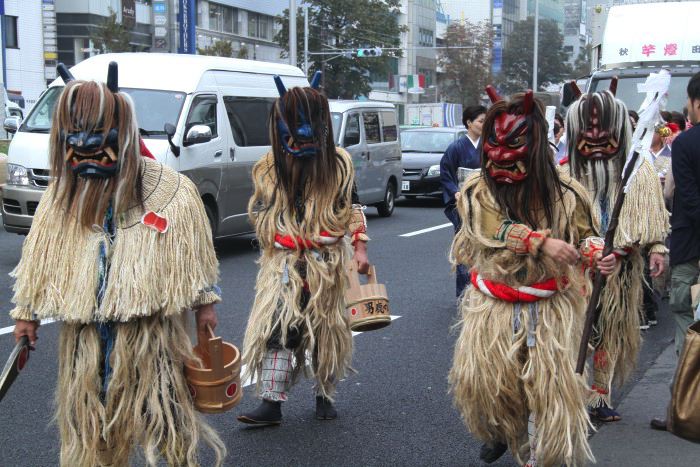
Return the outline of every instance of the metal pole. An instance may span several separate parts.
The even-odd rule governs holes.
[[[308,60],[309,54],[308,56],[309,50],[309,34],[308,11],[308,5],[305,4],[303,7],[304,15],[304,72],[308,77],[309,67]]]
[[[296,1],[294,0],[290,0],[289,3],[289,55],[290,65],[297,66],[297,31],[296,12],[297,14]]]
[[[533,82],[532,87],[533,91],[537,92],[538,86],[538,37],[539,33],[538,29],[539,17],[539,0],[535,0],[534,27],[534,42],[533,65]]]

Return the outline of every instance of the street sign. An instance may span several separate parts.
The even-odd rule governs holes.
[[[154,29],[154,33],[155,37],[160,38],[166,37],[167,35],[167,28],[158,26]]]
[[[158,15],[154,15],[154,25],[157,26],[163,26],[167,24],[167,18],[166,16]]]
[[[154,41],[154,48],[157,49],[167,49],[168,47],[167,39],[165,38],[156,38]]]
[[[153,4],[153,10],[154,14],[162,13],[166,13],[167,9],[166,3],[162,1],[154,1]]]

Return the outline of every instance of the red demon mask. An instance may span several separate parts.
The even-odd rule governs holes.
[[[527,176],[527,162],[530,150],[528,116],[532,111],[534,105],[532,91],[528,91],[523,102],[523,113],[515,113],[501,112],[495,116],[492,127],[483,144],[484,153],[487,158],[486,167],[490,175],[496,182],[512,184],[524,180]]]
[[[581,99],[581,91],[576,88],[575,93],[579,96],[578,113],[581,118],[583,127],[576,138],[576,149],[579,155],[588,160],[602,160],[611,158],[620,152],[620,144],[624,126],[623,125],[627,120],[627,112],[622,109],[620,103],[614,98],[617,87],[617,78],[612,78],[609,93],[603,92],[587,94]],[[624,122],[618,115],[617,119],[615,114],[623,114]]]

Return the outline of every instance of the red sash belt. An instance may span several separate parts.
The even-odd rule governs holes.
[[[521,302],[532,303],[553,296],[558,290],[557,280],[553,278],[527,286],[522,286],[515,288],[505,284],[483,279],[477,271],[472,270],[471,275],[471,281],[472,285],[486,295],[501,300],[513,303]]]
[[[327,231],[322,231],[319,236],[313,240],[303,238],[299,236],[295,237],[291,235],[283,235],[279,233],[275,233],[275,247],[279,249],[288,249],[292,250],[297,249],[301,250],[317,248],[321,246],[331,245],[337,243],[341,237],[332,236]]]

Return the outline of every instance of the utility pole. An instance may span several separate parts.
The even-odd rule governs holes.
[[[295,0],[289,0],[289,53],[290,65],[297,66],[297,29],[296,12],[297,14],[296,2]]]
[[[309,49],[308,51],[309,45],[309,34],[308,11],[308,5],[305,4],[303,7],[304,15],[304,71],[308,78],[309,70],[308,57]]]
[[[538,34],[539,12],[539,0],[535,0],[534,27],[534,42],[533,65],[533,81],[532,88],[534,92],[537,92],[538,84]]]

